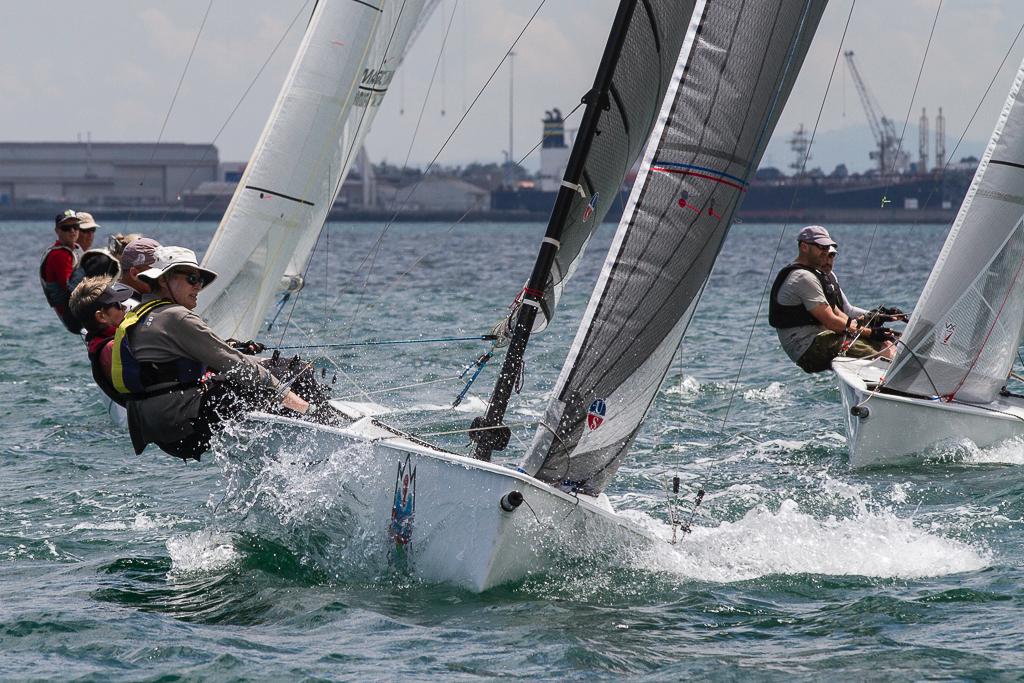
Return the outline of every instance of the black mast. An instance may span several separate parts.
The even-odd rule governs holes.
[[[502,423],[511,393],[519,375],[525,351],[557,250],[570,208],[594,139],[598,133],[601,114],[610,107],[609,92],[628,29],[638,0],[621,0],[608,39],[592,88],[583,99],[586,106],[578,133],[568,161],[563,184],[557,195],[545,235],[529,281],[526,287],[507,352],[491,398],[487,414],[474,419],[469,436],[477,444],[475,458],[489,461],[493,450],[505,450],[511,435],[509,428]]]

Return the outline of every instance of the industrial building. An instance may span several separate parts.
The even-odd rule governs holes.
[[[35,143],[1,142],[0,147],[0,209],[28,209],[58,204],[90,209],[132,206],[167,206],[176,204],[182,192],[194,189],[204,182],[218,180],[218,150],[210,144],[154,143],[110,143],[88,142],[56,143],[41,142]]]

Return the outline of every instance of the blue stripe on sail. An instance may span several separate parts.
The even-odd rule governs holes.
[[[652,162],[652,166],[660,166],[668,168],[676,168],[697,170],[733,180],[745,186],[750,183],[742,178],[710,168],[692,164],[688,164],[668,162],[662,162],[656,160]]]

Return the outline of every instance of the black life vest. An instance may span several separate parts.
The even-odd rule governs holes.
[[[769,305],[769,324],[775,328],[788,328],[811,325],[820,325],[819,321],[800,303],[795,305],[783,305],[778,302],[778,294],[782,285],[791,272],[798,270],[807,270],[816,276],[821,285],[828,303],[834,308],[842,309],[843,296],[837,280],[833,272],[825,273],[814,268],[797,263],[791,263],[780,270],[772,286]]]
[[[100,359],[104,348],[115,336],[109,331],[113,328],[105,328],[101,333],[90,332],[86,337],[88,352],[92,373],[95,383],[99,386],[106,396],[119,405],[126,406],[127,396],[116,391],[109,377],[104,370]]]
[[[135,326],[146,319],[155,309],[174,304],[168,299],[158,299],[140,305],[129,311],[115,333],[112,360],[111,378],[114,389],[128,400],[143,400],[150,397],[197,386],[206,373],[206,365],[190,358],[180,358],[165,362],[139,361],[132,350],[131,341]]]
[[[48,304],[54,309],[61,321],[70,332],[77,334],[81,332],[83,326],[71,312],[68,305],[71,291],[69,283],[49,282],[45,280],[44,273],[47,260],[51,253],[57,250],[64,250],[70,253],[72,257],[72,272],[78,267],[83,251],[76,243],[73,248],[62,244],[53,244],[43,252],[39,267],[38,272],[41,285]]]

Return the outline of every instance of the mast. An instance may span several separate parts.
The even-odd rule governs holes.
[[[602,113],[610,107],[609,93],[617,62],[638,0],[621,0],[611,30],[592,88],[583,98],[586,106],[578,133],[567,166],[531,276],[523,293],[522,302],[504,361],[495,385],[486,415],[475,418],[471,426],[470,438],[478,444],[473,457],[489,461],[493,450],[505,450],[511,435],[509,428],[502,423],[511,393],[521,370],[526,347],[542,300],[547,279],[559,247],[559,243],[572,201],[577,192],[590,148],[597,133]]]

